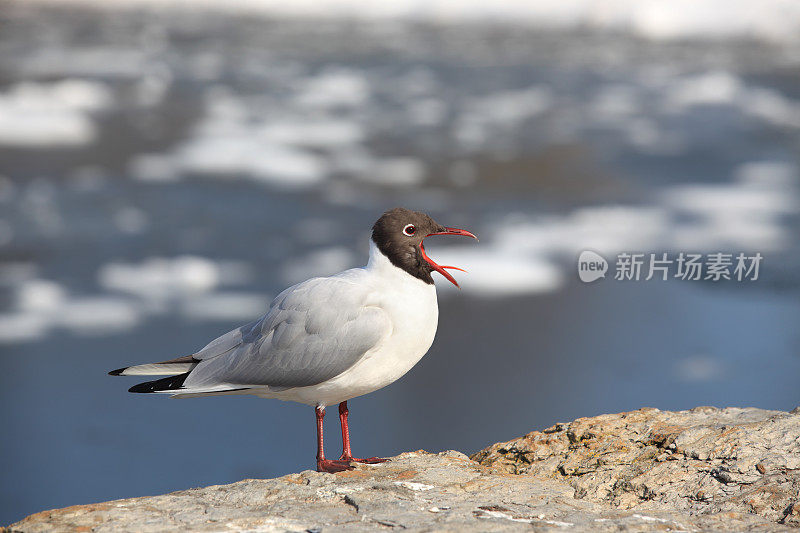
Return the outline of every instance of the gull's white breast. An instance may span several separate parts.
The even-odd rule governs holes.
[[[381,308],[389,317],[391,329],[377,345],[366,353],[356,364],[335,377],[317,385],[259,393],[264,397],[295,401],[312,405],[332,405],[382,388],[402,377],[426,354],[434,339],[438,322],[438,307],[435,286],[424,282],[396,267],[371,243],[369,264],[364,269],[353,269],[339,274],[362,286],[370,287],[369,305]]]

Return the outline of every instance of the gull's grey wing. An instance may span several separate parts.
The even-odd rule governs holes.
[[[190,372],[183,385],[187,389],[203,389],[223,384],[246,386],[268,386],[286,388],[314,385],[332,378],[348,369],[392,331],[392,327],[386,312],[380,308],[369,304],[370,290],[345,278],[334,277],[312,279],[287,289],[274,300],[267,314],[259,320],[231,332],[214,341],[195,356],[202,361]]]
[[[262,317],[252,322],[235,329],[217,338],[209,343],[203,348],[191,356],[193,359],[201,361],[225,354],[238,347],[242,344],[244,336],[249,332],[258,324],[260,324],[264,317]]]
[[[254,325],[262,319],[260,319],[254,322],[231,331],[215,339],[199,351],[193,354],[164,361],[129,366],[110,371],[109,375],[180,375],[185,374],[195,368],[200,361],[225,354],[241,345],[244,332],[250,331]]]

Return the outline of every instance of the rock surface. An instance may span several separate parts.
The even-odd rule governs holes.
[[[654,409],[643,409],[633,412],[579,419],[567,424],[558,424],[541,432],[533,432],[518,439],[494,445],[473,455],[474,460],[497,471],[566,482],[573,488],[575,497],[620,509],[676,512],[694,515],[735,514],[753,513],[771,522],[800,527],[800,407],[790,413],[752,409],[699,407],[689,411],[665,412]]]
[[[367,531],[396,529],[453,531],[550,530],[634,531],[669,530],[778,531],[800,526],[800,410],[789,413],[751,409],[699,408],[682,412],[664,412],[652,409],[580,419],[492,446],[475,454],[471,460],[459,452],[409,452],[381,465],[360,465],[354,470],[332,475],[308,471],[268,480],[245,480],[237,483],[187,490],[160,496],[129,499],[41,512],[8,527],[12,531],[32,532],[49,531]]]

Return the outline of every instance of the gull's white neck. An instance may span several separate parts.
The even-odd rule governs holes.
[[[384,278],[396,278],[400,281],[408,283],[411,280],[424,286],[434,288],[433,284],[428,284],[421,280],[413,276],[404,270],[392,264],[386,255],[382,253],[374,241],[370,240],[369,259],[365,269],[374,274]]]

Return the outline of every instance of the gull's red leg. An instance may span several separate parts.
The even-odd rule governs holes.
[[[385,462],[389,459],[374,457],[363,459],[353,457],[351,451],[348,421],[349,412],[346,400],[339,404],[339,415],[341,427],[343,453],[339,460],[372,464]]]
[[[339,472],[353,468],[349,465],[349,461],[335,460],[331,460],[325,459],[324,454],[323,424],[325,413],[325,408],[318,405],[315,409],[317,433],[317,471],[332,473]]]

